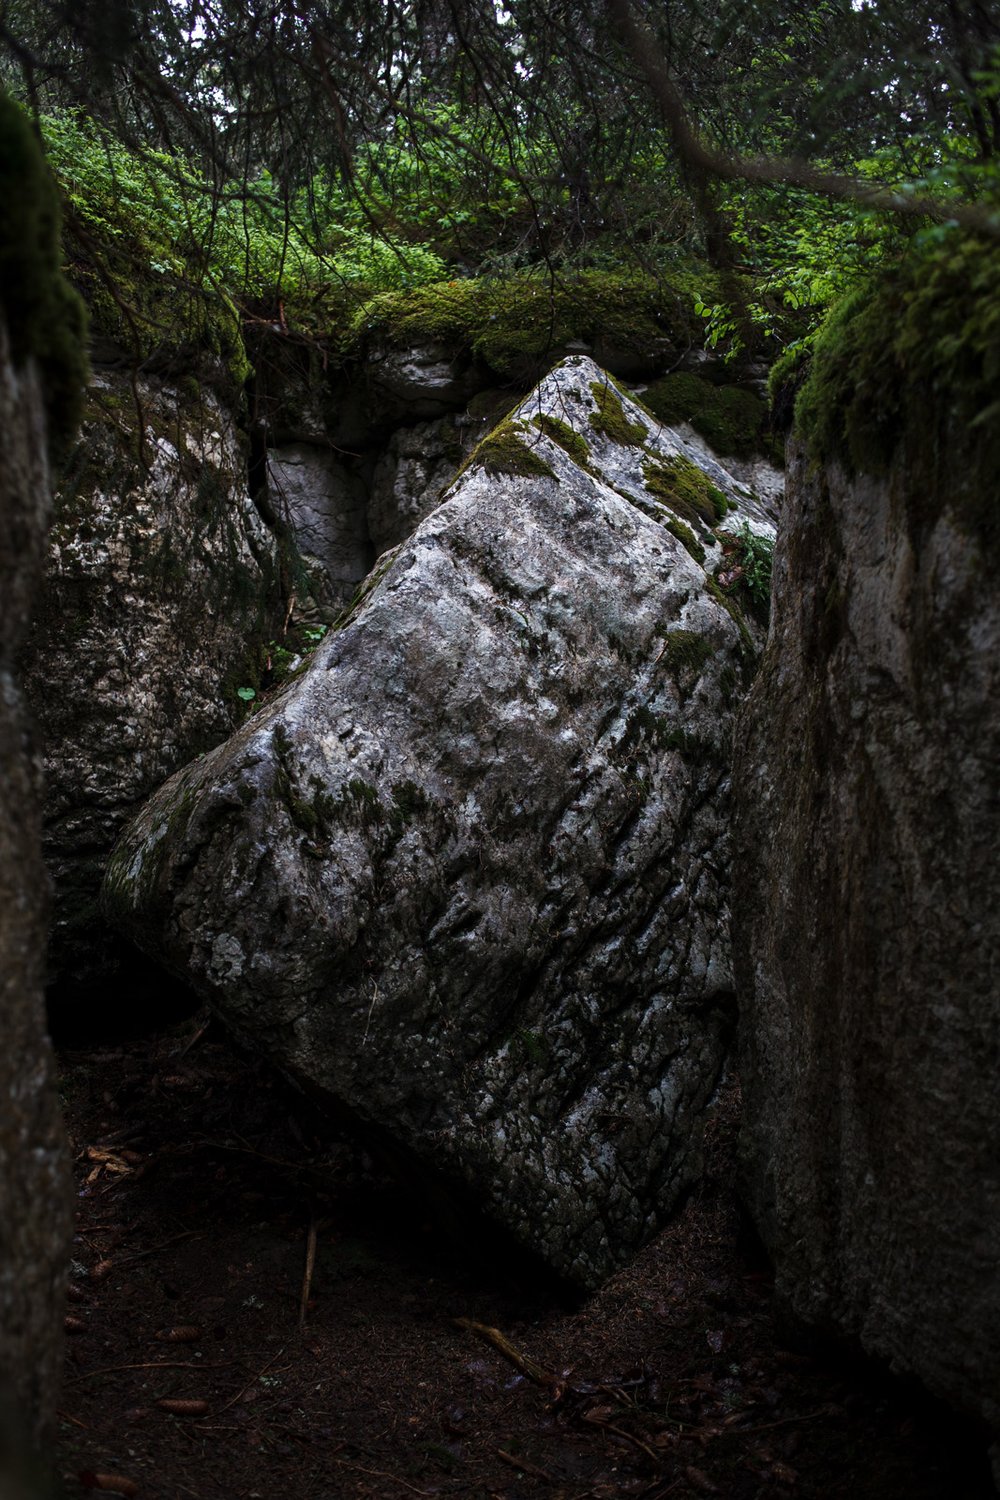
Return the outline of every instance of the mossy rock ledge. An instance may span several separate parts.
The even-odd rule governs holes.
[[[123,833],[104,882],[104,910],[123,932],[197,988],[228,1023],[312,1091],[378,1131],[571,1283],[594,1287],[650,1235],[700,1172],[702,1127],[724,1066],[734,1021],[728,930],[728,794],[733,716],[761,640],[713,577],[723,552],[709,519],[698,518],[702,561],[675,532],[669,500],[648,490],[643,466],[685,456],[683,446],[582,356],[558,366],[473,455],[436,510],[387,559],[344,627],[329,634],[304,671],[227,741],[165,783]],[[749,496],[717,465],[705,478],[737,521],[772,530]]]

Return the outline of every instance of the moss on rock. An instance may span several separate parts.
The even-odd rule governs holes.
[[[848,296],[835,308],[816,337],[810,371],[795,401],[795,430],[815,463],[839,462],[851,473],[885,474],[902,450],[909,470],[920,482],[909,487],[909,505],[915,518],[932,521],[947,503],[983,541],[997,535],[1000,468],[1000,264],[995,242],[954,231],[926,248],[915,248],[877,280]]]
[[[726,497],[693,462],[679,454],[666,458],[647,461],[643,467],[645,486],[654,497],[669,508],[677,517],[691,525],[712,529],[723,519],[728,507]]]
[[[664,634],[660,659],[667,668],[677,675],[698,675],[713,652],[712,643],[702,633],[681,629],[673,629]]]
[[[669,516],[663,519],[663,523],[667,530],[679,540],[694,559],[700,565],[704,565],[706,558],[706,551],[689,526],[675,517]]]
[[[50,447],[59,453],[68,443],[78,424],[86,381],[86,319],[83,305],[61,273],[58,193],[28,119],[14,102],[0,93],[0,300],[9,332],[14,363],[21,366],[33,357],[39,365],[46,398]]]
[[[770,453],[773,445],[765,431],[768,412],[766,403],[756,392],[735,386],[717,386],[700,376],[688,373],[679,373],[666,376],[648,387],[642,397],[643,403],[659,420],[668,425],[687,422],[720,454],[746,457],[756,452]]]
[[[482,466],[487,474],[494,476],[501,474],[524,477],[556,477],[552,468],[530,442],[531,428],[525,423],[509,419],[501,422],[482,440],[459,472],[474,464]]]
[[[194,283],[170,270],[159,270],[151,266],[144,248],[121,240],[101,248],[99,264],[92,253],[76,246],[69,235],[70,272],[89,308],[92,339],[122,348],[147,369],[196,383],[203,382],[228,399],[241,391],[252,370],[242,335],[240,315],[232,301],[218,290]]]
[[[533,424],[560,446],[580,467],[586,467],[589,463],[590,449],[586,439],[567,423],[547,413],[540,413],[532,418]]]
[[[520,378],[537,373],[574,340],[591,343],[598,337],[621,349],[646,355],[658,350],[666,361],[702,340],[705,327],[694,311],[695,297],[715,288],[718,277],[699,264],[677,265],[661,278],[624,271],[591,271],[559,278],[530,273],[503,279],[481,278],[448,281],[400,292],[386,292],[368,300],[353,317],[352,336],[359,343],[372,336],[402,347],[409,343],[439,342],[469,349],[503,377]]]
[[[643,423],[633,423],[627,418],[621,398],[609,384],[595,381],[591,383],[590,388],[598,409],[590,414],[589,421],[594,430],[622,446],[641,447],[650,433]]]

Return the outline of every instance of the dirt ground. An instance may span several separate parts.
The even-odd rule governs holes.
[[[977,1500],[992,1495],[982,1443],[928,1402],[868,1368],[806,1349],[781,1327],[769,1278],[741,1225],[731,1186],[739,1093],[732,1087],[713,1127],[708,1180],[676,1220],[630,1266],[581,1307],[569,1308],[428,1222],[425,1208],[373,1167],[359,1147],[330,1133],[295,1093],[198,1015],[153,1036],[61,1051],[60,1064],[78,1189],[59,1459],[67,1496],[103,1491],[157,1500],[335,1500],[343,1497],[595,1500],[619,1496],[890,1500]]]

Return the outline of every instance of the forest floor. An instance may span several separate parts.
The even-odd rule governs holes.
[[[780,1323],[768,1274],[745,1241],[732,1187],[739,1094],[732,1088],[712,1125],[707,1180],[672,1224],[600,1292],[575,1310],[472,1255],[457,1234],[437,1231],[402,1188],[377,1171],[359,1149],[323,1130],[307,1105],[261,1064],[195,1018],[151,1037],[60,1052],[60,1067],[78,1190],[59,1459],[68,1497],[104,1491],[156,1500],[335,1500],[345,1497],[591,1500],[719,1495],[728,1499],[975,1500],[992,1495],[983,1446],[916,1393],[871,1370],[795,1344]]]

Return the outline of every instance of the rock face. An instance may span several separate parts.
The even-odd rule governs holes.
[[[42,996],[46,885],[40,850],[39,767],[13,666],[41,569],[51,498],[46,450],[54,408],[50,395],[48,421],[40,372],[51,349],[49,317],[66,333],[72,325],[59,276],[58,228],[51,191],[27,120],[0,95],[0,188],[8,205],[0,235],[0,427],[5,441],[0,476],[0,1018],[4,1030],[0,1061],[0,1492],[14,1500],[40,1493],[12,1449],[25,1443],[42,1446],[52,1433],[60,1374],[64,1276],[69,1239],[70,1190]],[[83,372],[80,350],[61,369],[66,395]]]
[[[40,853],[40,776],[13,673],[12,658],[23,633],[31,591],[38,581],[50,504],[44,411],[35,366],[14,370],[5,325],[0,317],[0,424],[5,435],[4,461],[0,468],[0,786],[0,999],[4,1044],[0,1058],[0,1393],[0,1407],[10,1397],[9,1380],[33,1442],[47,1436],[60,1378],[63,1284],[69,1235],[70,1190],[52,1076],[52,1060],[44,1026],[43,983],[47,883]]]
[[[755,632],[710,574],[724,557],[716,532],[726,493],[744,515],[752,504],[715,465],[711,477],[693,469],[680,443],[616,390],[588,359],[562,365],[479,448],[442,503],[378,569],[354,619],[320,646],[307,670],[225,744],[179,774],[153,797],[119,842],[105,885],[106,909],[128,934],[203,992],[228,1022],[296,1077],[379,1129],[433,1172],[471,1191],[486,1212],[568,1279],[593,1286],[647,1236],[698,1173],[701,1128],[724,1062],[733,1013],[728,933],[728,792],[731,716],[755,657]]]
[[[368,506],[368,527],[375,550],[379,554],[403,541],[438,503],[444,490],[453,477],[463,455],[461,430],[452,416],[417,424],[397,430],[391,437],[375,467]]]
[[[186,395],[160,383],[140,382],[136,394],[127,378],[105,373],[92,382],[81,436],[58,493],[44,584],[24,658],[25,688],[42,732],[46,774],[45,853],[55,886],[50,978],[83,981],[107,969],[109,935],[98,917],[97,899],[107,855],[124,820],[173,770],[225,737],[244,714],[237,688],[256,684],[261,648],[271,635],[277,572],[275,543],[247,494],[243,449],[232,419],[207,391]]]
[[[268,456],[268,475],[271,504],[286,519],[294,535],[298,552],[309,574],[310,591],[320,608],[335,615],[352,598],[359,584],[369,571],[375,556],[369,534],[367,493],[360,478],[337,460],[329,450],[306,444],[290,444],[272,449]]]
[[[747,1187],[759,1227],[776,1264],[779,1288],[798,1315],[919,1376],[933,1391],[1000,1426],[1000,1120],[997,1108],[1000,1014],[996,978],[1000,881],[996,856],[1000,751],[1000,592],[975,514],[986,478],[974,459],[984,428],[950,433],[945,473],[931,474],[912,460],[917,441],[900,449],[884,477],[848,479],[838,465],[811,474],[801,456],[793,464],[775,579],[773,634],[741,723],[737,766],[735,937],[742,1008]]]

